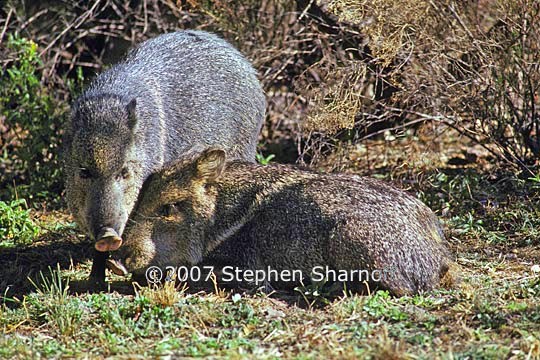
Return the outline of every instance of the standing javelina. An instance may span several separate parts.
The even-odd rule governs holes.
[[[105,261],[109,251],[117,249],[122,243],[121,236],[145,178],[178,157],[195,143],[223,147],[232,158],[254,161],[257,139],[265,113],[265,98],[255,71],[244,57],[228,43],[214,35],[199,31],[181,31],[160,36],[142,43],[131,51],[124,60],[98,76],[86,91],[72,106],[71,122],[65,137],[65,158],[67,202],[79,226],[94,240],[97,252],[91,276],[103,281],[105,276]]]
[[[397,295],[410,294],[433,289],[447,272],[451,263],[440,224],[431,210],[418,200],[406,193],[374,179],[348,175],[321,174],[283,166],[263,166],[239,161],[225,162],[225,151],[218,149],[209,149],[197,155],[191,152],[170,167],[152,176],[145,185],[145,189],[125,234],[125,243],[114,255],[129,270],[140,276],[148,266],[177,266],[204,263],[228,264],[246,269],[300,270],[308,276],[316,265],[337,270],[359,270],[368,271],[389,269],[388,277],[375,285]]]

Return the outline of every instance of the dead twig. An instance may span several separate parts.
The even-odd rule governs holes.
[[[0,44],[1,44],[5,34],[8,27],[11,16],[13,12],[13,10],[11,7],[7,15],[4,26],[1,33],[0,34]]]

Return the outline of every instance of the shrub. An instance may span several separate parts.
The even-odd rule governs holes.
[[[481,144],[501,161],[523,170],[538,164],[540,153],[540,66],[537,59],[540,48],[540,3],[532,0],[486,1],[460,1],[446,0],[430,1],[402,0],[380,1],[332,0],[329,7],[342,19],[362,26],[369,39],[368,45],[379,62],[389,70],[381,79],[393,84],[400,89],[392,98],[382,104],[390,117],[400,113],[413,123],[417,120],[435,121],[454,128],[464,135]]]
[[[49,199],[59,196],[61,189],[61,181],[58,153],[61,137],[61,128],[68,108],[57,101],[45,84],[37,45],[32,41],[9,33],[6,45],[9,63],[0,72],[0,166],[3,175],[0,181],[0,198],[14,198],[15,187],[20,195],[31,201]]]
[[[23,199],[18,199],[7,203],[0,200],[0,244],[5,241],[12,242],[15,244],[29,244],[40,232],[40,228],[32,219],[30,215],[31,210],[27,208],[26,201]]]

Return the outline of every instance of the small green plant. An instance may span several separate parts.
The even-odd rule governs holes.
[[[403,321],[408,319],[409,315],[403,311],[403,307],[399,305],[392,299],[387,291],[378,291],[366,298],[365,302],[363,305],[363,311],[373,318],[383,318],[394,321]]]
[[[506,324],[507,320],[504,313],[500,311],[497,306],[493,303],[492,299],[487,299],[483,297],[477,299],[474,305],[475,314],[474,318],[478,320],[484,327],[489,328],[495,329],[500,327]]]
[[[40,306],[44,311],[41,315],[51,323],[56,325],[58,330],[61,335],[70,336],[74,335],[81,325],[82,312],[78,298],[71,297],[69,293],[69,279],[63,280],[58,263],[55,271],[49,266],[49,273],[47,277],[41,271],[39,274],[39,279],[37,283],[30,279],[29,280],[36,289],[39,301],[41,302]]]
[[[461,234],[474,234],[478,235],[479,234],[485,233],[484,224],[484,220],[476,218],[474,214],[470,212],[466,212],[463,216],[456,216],[452,218],[452,223],[456,231]]]
[[[268,165],[271,161],[271,160],[275,158],[275,155],[273,154],[269,154],[269,155],[265,157],[263,154],[259,153],[257,153],[256,156],[256,160],[262,165]]]
[[[337,292],[343,288],[339,282],[330,283],[325,280],[318,282],[313,281],[309,284],[300,286],[294,288],[294,292],[295,291],[300,294],[305,302],[308,306],[310,308],[317,304],[328,305],[331,301],[339,293]]]
[[[540,173],[538,173],[533,176],[534,177],[528,177],[530,178],[526,179],[532,183],[532,188],[535,189],[539,189],[540,187]]]
[[[26,244],[31,243],[34,238],[40,234],[40,227],[33,221],[30,215],[31,210],[27,208],[26,202],[23,198],[9,202],[0,201],[0,244],[6,242],[11,242],[15,244]]]

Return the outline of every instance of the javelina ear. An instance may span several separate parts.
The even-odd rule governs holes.
[[[197,161],[197,170],[198,176],[208,181],[214,180],[220,176],[223,170],[225,165],[226,155],[224,150],[217,148],[211,148],[206,150],[202,153]]]
[[[128,117],[128,126],[132,131],[135,127],[137,123],[136,110],[137,103],[136,98],[134,98],[127,104],[126,109],[126,110]]]

